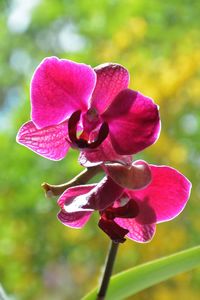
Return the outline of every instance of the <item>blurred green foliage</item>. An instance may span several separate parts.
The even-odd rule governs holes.
[[[162,132],[158,142],[137,156],[152,163],[171,165],[185,174],[193,183],[192,196],[184,212],[176,219],[171,222],[159,225],[154,239],[151,243],[143,245],[128,241],[120,247],[115,270],[120,271],[129,267],[200,243],[200,187],[199,183],[200,171],[200,91],[199,83],[200,71],[199,29],[200,23],[200,2],[196,0],[176,0],[172,1],[146,0],[93,0],[35,0],[29,1],[23,0],[1,1],[0,6],[0,147],[1,152],[0,171],[0,281],[8,293],[16,299],[29,300],[41,299],[46,300],[78,299],[93,286],[96,285],[109,242],[107,237],[97,228],[98,216],[94,216],[82,231],[65,227],[56,220],[58,209],[56,200],[46,200],[40,186],[41,182],[61,183],[70,179],[82,169],[77,163],[77,152],[71,152],[62,162],[51,162],[16,144],[15,137],[20,125],[29,119],[30,110],[29,93],[30,79],[35,68],[45,56],[57,55],[61,58],[67,58],[95,66],[101,63],[110,61],[120,63],[128,68],[131,74],[131,88],[138,90],[152,97],[160,106],[162,122]],[[182,275],[141,293],[133,299],[171,300],[186,299],[195,300],[199,299],[200,287],[200,271],[194,271]]]

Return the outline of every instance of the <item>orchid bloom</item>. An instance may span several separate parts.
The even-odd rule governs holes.
[[[43,157],[53,160],[59,160],[64,158],[70,147],[81,149],[79,160],[82,165],[90,166],[107,161],[122,161],[130,163],[130,155],[134,154],[144,149],[152,144],[157,140],[160,130],[160,121],[159,117],[158,106],[149,98],[136,91],[128,89],[129,79],[129,73],[123,66],[113,63],[104,64],[99,66],[94,69],[88,65],[54,57],[50,57],[43,60],[34,73],[31,83],[31,120],[24,124],[20,129],[17,136],[17,141]]]
[[[67,189],[58,200],[58,204],[61,209],[58,214],[58,218],[64,225],[75,228],[82,228],[86,223],[94,211],[98,211],[100,215],[99,226],[114,242],[125,242],[125,236],[135,241],[142,243],[150,241],[153,237],[155,233],[157,223],[168,221],[179,215],[184,208],[189,198],[191,188],[191,184],[186,177],[171,167],[150,165],[143,161],[137,161],[129,167],[118,164],[111,165],[107,165],[106,170],[107,175],[97,184],[78,186]]]

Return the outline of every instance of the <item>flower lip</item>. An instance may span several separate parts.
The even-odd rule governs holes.
[[[68,124],[68,129],[69,139],[70,139],[72,143],[76,143],[77,139],[76,135],[78,122],[79,122],[81,114],[81,110],[78,110],[73,113],[72,114],[69,119]]]
[[[107,137],[109,133],[109,128],[107,122],[103,122],[100,127],[99,130],[97,137],[94,141],[91,142],[87,139],[85,139],[85,136],[89,136],[87,133],[86,135],[84,131],[79,138],[78,136],[77,138],[77,126],[80,120],[81,114],[81,110],[77,110],[71,115],[68,122],[68,126],[69,138],[74,148],[85,149],[94,149],[101,145],[101,144]],[[84,139],[83,137],[84,135]]]
[[[101,216],[107,219],[112,220],[117,217],[124,218],[134,218],[138,216],[139,212],[139,207],[137,203],[134,199],[129,199],[128,204],[127,202],[124,206],[114,207],[110,207],[106,208],[102,213],[101,211]]]
[[[107,123],[105,122],[103,122],[99,130],[98,136],[96,140],[94,142],[90,143],[88,143],[88,147],[91,149],[98,148],[96,147],[100,146],[103,141],[107,138],[109,131],[109,127]]]
[[[116,207],[111,206],[102,211],[100,211],[100,215],[101,215],[98,225],[114,242],[123,243],[125,240],[124,236],[125,237],[129,232],[130,231],[126,229],[119,225],[115,222],[115,218],[116,218],[132,219],[138,216],[139,212],[139,207],[137,203],[134,199],[130,199],[124,206],[120,206]]]
[[[120,226],[115,222],[113,220],[102,218],[100,218],[98,225],[100,229],[104,231],[111,239],[113,242],[118,243],[122,243],[126,241],[125,236],[126,235],[127,235],[129,231]]]

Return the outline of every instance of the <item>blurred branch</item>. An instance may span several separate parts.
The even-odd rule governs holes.
[[[94,166],[96,167],[91,167],[86,169],[80,173],[75,177],[71,180],[63,184],[59,185],[53,185],[46,183],[42,183],[42,187],[45,191],[46,196],[49,198],[50,198],[53,196],[59,196],[68,188],[79,185],[82,185],[86,183],[91,179],[97,174],[103,171],[104,170],[100,167],[102,166]]]

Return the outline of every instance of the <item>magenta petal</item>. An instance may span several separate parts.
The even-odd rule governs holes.
[[[82,212],[68,213],[63,210],[61,210],[58,214],[57,216],[58,218],[61,222],[63,224],[66,226],[74,228],[81,228],[86,224],[89,219],[91,215],[91,212]]]
[[[109,137],[109,135],[104,142],[96,149],[92,151],[81,151],[79,158],[79,160],[80,164],[86,167],[89,167],[94,166],[100,164],[104,162],[113,161],[129,165],[132,163],[132,157],[129,155],[121,155],[117,154],[113,147]]]
[[[98,225],[111,239],[113,241],[116,243],[123,243],[125,240],[124,236],[128,233],[128,230],[125,229],[120,226],[112,220],[101,218],[100,219]]]
[[[104,177],[95,187],[93,184],[93,188],[87,193],[80,195],[76,197],[69,203],[65,203],[64,207],[65,211],[70,213],[72,212],[85,211],[102,210],[108,207],[109,206],[116,200],[120,197],[123,192],[123,188],[122,188],[118,185],[109,177]]]
[[[143,188],[150,184],[151,180],[151,171],[149,165],[144,161],[135,161],[129,166],[123,165],[125,164],[113,163],[106,163],[105,166],[105,170],[106,172],[116,183],[125,188],[134,190]]]
[[[57,124],[65,120],[73,112],[80,109],[83,110],[87,109],[89,99],[93,91],[96,81],[96,75],[94,71],[90,66],[63,59],[59,59],[55,57],[50,57],[43,60],[36,70],[33,76],[31,86],[32,117],[33,122],[40,128]]]
[[[150,242],[152,239],[155,233],[156,229],[156,225],[154,224],[150,224],[142,225],[138,223],[135,219],[128,219],[116,218],[115,221],[117,224],[125,229],[126,229],[130,232],[127,235],[127,237],[137,242],[142,243]]]
[[[111,178],[107,176],[103,178],[89,194],[88,197],[88,205],[85,207],[89,207],[96,210],[103,210],[108,207],[116,200],[122,195],[124,189],[114,182]]]
[[[67,123],[66,121],[56,126],[51,126],[41,129],[37,128],[31,120],[22,126],[19,131],[17,137],[17,142],[25,146],[40,155],[46,158],[53,160],[60,160],[64,158],[69,148],[69,144],[66,140],[68,129]]]
[[[128,191],[127,189],[127,194],[132,198],[137,199],[141,212],[137,218],[137,221],[142,224],[150,223],[150,221],[155,221],[158,223],[170,220],[174,218],[181,213],[185,206],[187,202],[190,195],[191,184],[186,177],[176,170],[170,167],[164,166],[158,166],[150,165],[151,169],[152,176],[152,180],[151,184],[142,190],[136,191]]]
[[[129,74],[127,70],[122,66],[118,64],[110,63],[106,64],[103,64],[98,66],[94,69],[96,73],[97,77],[97,80],[95,88],[93,94],[91,102],[91,107],[93,107],[97,109],[97,110],[100,114],[104,112],[110,104],[120,91],[127,88],[129,83]]]
[[[57,204],[61,207],[61,211],[58,214],[58,219],[66,226],[77,228],[79,228],[83,227],[90,217],[92,212],[93,211],[86,211],[88,210],[83,211],[67,212],[65,209],[66,206],[73,202],[76,197],[80,195],[86,194],[96,186],[94,185],[84,185],[82,186],[76,186],[68,189],[62,194],[58,200]]]
[[[77,196],[84,195],[91,191],[96,185],[97,184],[93,184],[89,185],[84,185],[76,186],[66,189],[62,195],[59,198],[57,202],[61,209],[64,209],[65,205],[71,204]]]
[[[134,154],[144,149],[154,143],[157,139],[159,135],[160,129],[160,120],[159,116],[158,107],[153,101],[153,100],[145,96],[138,92],[127,89],[119,94],[114,100],[106,112],[102,116],[104,121],[108,122],[109,126],[111,141],[117,153],[122,154],[120,155]]]

